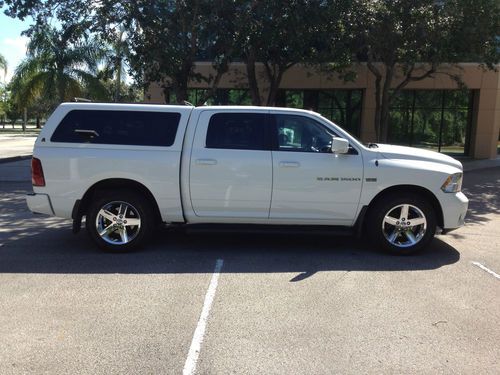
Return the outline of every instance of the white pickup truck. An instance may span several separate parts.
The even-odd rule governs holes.
[[[219,224],[244,229],[268,226],[312,226],[336,233],[340,229],[367,234],[374,245],[397,254],[409,254],[421,249],[429,243],[439,227],[443,233],[463,225],[469,201],[461,191],[463,171],[460,162],[446,155],[420,149],[378,144],[364,145],[332,122],[314,112],[287,108],[243,107],[194,107],[188,106],[70,103],[63,103],[52,114],[36,140],[32,162],[33,193],[26,196],[30,211],[73,219],[73,231],[79,231],[83,216],[89,234],[101,248],[111,251],[126,251],[144,243],[158,224],[207,225]]]

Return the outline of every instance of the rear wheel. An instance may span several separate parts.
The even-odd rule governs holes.
[[[391,253],[405,255],[417,252],[424,248],[431,241],[434,236],[436,227],[436,222],[435,213],[432,205],[419,195],[407,194],[403,194],[394,197],[388,196],[384,197],[371,208],[368,223],[367,221],[368,230],[371,239],[383,249]]]
[[[96,198],[92,203],[87,214],[86,223],[87,230],[91,237],[97,244],[101,248],[106,251],[115,252],[125,252],[135,249],[144,244],[150,235],[154,224],[154,215],[150,204],[147,199],[134,192],[122,192],[104,191],[96,194]]]

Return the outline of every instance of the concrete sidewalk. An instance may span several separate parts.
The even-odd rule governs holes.
[[[0,163],[8,162],[30,158],[33,152],[33,146],[36,139],[37,134],[0,134]]]

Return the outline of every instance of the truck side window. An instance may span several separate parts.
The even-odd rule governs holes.
[[[174,143],[180,118],[180,113],[133,111],[91,110],[72,110],[66,115],[58,126],[51,138],[51,142],[110,144],[149,146],[170,146]]]
[[[262,150],[269,150],[268,143],[266,139],[268,119],[270,117],[266,114],[254,113],[219,113],[213,115],[210,119],[207,132],[206,145],[207,148],[230,149]]]
[[[328,152],[331,145],[332,139],[335,134],[314,120],[304,116],[296,115],[285,115],[278,114],[274,115],[276,127],[277,139],[277,147],[279,151],[314,152]]]

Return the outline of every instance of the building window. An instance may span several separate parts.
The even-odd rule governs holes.
[[[215,95],[205,100],[206,105],[252,105],[251,98],[249,90],[241,89],[218,89],[215,91]],[[208,90],[202,89],[188,89],[188,101],[195,105],[199,104],[207,96]]]
[[[359,137],[360,130],[363,90],[280,90],[277,99],[277,105],[281,106],[308,109],[321,113],[325,117],[337,124],[350,133]]]
[[[499,130],[499,134],[497,142],[497,155],[500,155],[500,128]]]
[[[251,96],[249,90],[243,89],[218,89],[215,91],[215,95],[207,99],[206,98],[209,90],[203,89],[188,89],[187,93],[188,97],[187,101],[194,105],[201,105],[202,99],[208,105],[252,105]],[[177,104],[176,94],[169,90],[166,102],[172,104]]]
[[[391,105],[388,133],[388,139],[389,143],[425,148],[453,155],[469,155],[469,149],[472,113],[473,91],[467,90],[404,90],[396,95]]]

